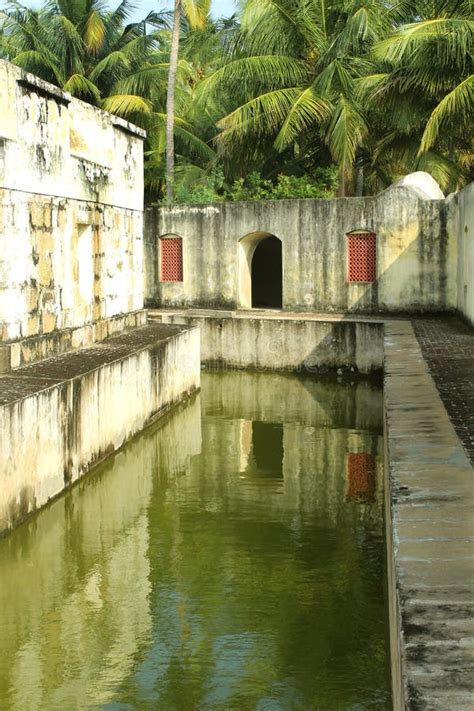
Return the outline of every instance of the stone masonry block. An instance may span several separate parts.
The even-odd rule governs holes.
[[[33,227],[42,227],[44,223],[44,211],[42,205],[34,202],[30,203],[30,217],[31,223]]]
[[[0,346],[0,373],[6,373],[10,371],[11,367],[11,346]]]

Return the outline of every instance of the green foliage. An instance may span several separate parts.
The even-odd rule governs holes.
[[[175,202],[189,204],[207,204],[226,200],[233,201],[249,201],[314,198],[330,198],[335,196],[338,186],[338,172],[335,166],[324,168],[319,168],[315,170],[313,175],[294,176],[280,174],[275,183],[268,179],[263,178],[257,171],[253,171],[245,178],[240,178],[234,181],[231,187],[226,186],[223,172],[221,168],[214,169],[209,176],[203,176],[199,181],[192,184],[181,182],[176,189]]]
[[[338,186],[338,172],[335,166],[324,168],[319,168],[315,170],[312,176],[308,175],[299,176],[279,174],[275,184],[267,179],[263,179],[259,173],[253,172],[245,179],[236,180],[228,194],[228,199],[235,201],[246,201],[292,199],[319,198],[330,198],[335,196]]]
[[[175,202],[189,204],[207,204],[217,202],[222,202],[226,197],[223,170],[219,168],[212,171],[209,176],[205,176],[198,182],[190,185],[185,182],[178,183],[175,193]]]
[[[216,21],[209,18],[209,0],[186,0],[181,28],[174,114],[175,176],[176,201],[194,203],[230,200],[285,199],[344,194],[377,192],[402,175],[415,170],[428,170],[446,192],[458,189],[474,178],[474,25],[471,0],[331,0],[241,0],[238,16]],[[147,201],[162,200],[166,181],[165,120],[172,13],[151,12],[142,22],[129,23],[134,0],[124,0],[111,10],[105,0],[47,0],[37,9],[26,8],[17,0],[10,0],[0,14],[0,56],[72,93],[76,97],[128,118],[146,128],[145,177]]]

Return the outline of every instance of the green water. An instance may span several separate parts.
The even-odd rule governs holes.
[[[272,374],[225,373],[204,375],[202,393],[128,446],[80,485],[0,542],[0,709],[45,709],[49,711],[80,709],[192,711],[305,711],[390,709],[382,500],[382,393],[373,383],[339,384]]]

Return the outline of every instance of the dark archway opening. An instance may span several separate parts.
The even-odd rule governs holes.
[[[253,255],[252,262],[251,276],[252,282],[252,308],[282,308],[282,243],[276,236],[271,236],[261,241],[257,246]]]

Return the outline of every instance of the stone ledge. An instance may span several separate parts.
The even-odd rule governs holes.
[[[147,321],[147,310],[141,310],[115,316],[73,328],[63,329],[39,336],[34,336],[16,341],[0,343],[0,375],[43,359],[66,353],[75,349],[89,346],[113,335],[127,330],[145,325]]]
[[[27,365],[6,374],[0,375],[0,406],[12,403],[66,381],[73,380],[109,364],[117,362],[133,353],[148,349],[152,346],[156,347],[179,334],[191,330],[189,327],[155,324],[151,324],[109,338],[88,348],[81,348]]]
[[[449,418],[422,354],[411,323],[389,321],[385,326],[385,364],[384,387],[386,448],[386,496],[389,593],[394,709],[468,709],[468,694],[474,690],[474,630],[471,623],[474,600],[474,484],[472,468]]]
[[[142,139],[146,139],[147,133],[145,130],[130,122],[116,115],[111,115],[111,120],[113,125],[118,129],[122,130],[127,133],[134,135]]]
[[[58,87],[43,80],[35,75],[25,72],[21,78],[16,81],[21,86],[23,86],[27,89],[54,99],[60,103],[67,105],[71,102],[72,98],[71,94],[62,90]]]

